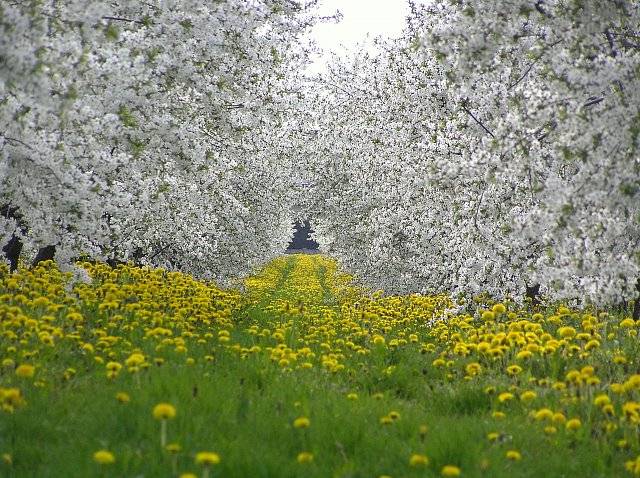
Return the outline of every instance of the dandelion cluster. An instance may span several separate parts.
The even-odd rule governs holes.
[[[293,474],[308,470],[334,471],[334,457],[352,457],[353,466],[375,476],[410,474],[424,468],[442,476],[516,476],[537,465],[541,474],[562,468],[575,449],[596,460],[600,449],[611,450],[610,473],[636,473],[640,446],[636,432],[640,419],[640,377],[635,370],[639,323],[624,315],[554,304],[533,310],[506,299],[499,302],[480,296],[461,307],[445,295],[387,295],[362,288],[333,261],[323,256],[293,255],[277,259],[244,282],[243,291],[224,290],[181,274],[157,269],[82,263],[92,281],[75,284],[50,261],[30,270],[0,274],[1,355],[3,384],[0,390],[1,413],[23,422],[10,433],[27,433],[29,420],[40,422],[45,413],[64,413],[64,401],[79,393],[93,397],[100,414],[74,410],[75,434],[87,429],[85,461],[120,475],[154,466],[187,476],[196,467],[206,476],[265,461]],[[12,467],[25,466],[24,451],[0,440]],[[239,462],[238,445],[267,447],[259,455],[247,455]],[[126,423],[130,438],[115,438],[111,425]],[[550,459],[537,464],[535,455],[547,449]],[[140,442],[155,444],[137,452]]]

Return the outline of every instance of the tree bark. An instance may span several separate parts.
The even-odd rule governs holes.
[[[53,260],[55,255],[56,249],[56,245],[49,245],[39,249],[37,254],[34,260],[33,259],[32,267],[36,267],[39,263],[48,260]]]
[[[22,250],[23,245],[21,240],[17,236],[13,235],[9,242],[1,249],[10,264],[10,272],[17,270],[19,258]]]
[[[526,286],[526,290],[525,295],[526,298],[530,299],[532,306],[536,306],[541,303],[540,298],[540,284],[535,284],[532,286]]]
[[[13,272],[17,269],[20,255],[22,251],[23,244],[20,238],[14,233],[8,243],[1,249],[10,264],[10,272]],[[9,219],[14,219],[23,233],[26,229],[21,216],[18,212],[18,207],[11,207],[10,203],[0,207],[0,215],[1,215]]]

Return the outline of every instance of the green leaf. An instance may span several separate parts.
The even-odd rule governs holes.
[[[110,40],[117,41],[119,38],[119,31],[117,27],[112,23],[110,23],[107,27],[105,33],[106,38]]]
[[[129,109],[125,105],[121,105],[118,110],[118,114],[119,118],[124,126],[127,127],[134,128],[138,126],[138,124],[135,118]]]

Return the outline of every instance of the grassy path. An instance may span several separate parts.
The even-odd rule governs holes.
[[[13,276],[0,273],[0,406],[0,476],[23,477],[177,477],[185,474],[238,477],[360,477],[489,476],[493,477],[582,476],[625,476],[625,461],[633,461],[639,449],[637,427],[640,422],[640,378],[633,373],[638,351],[636,324],[561,308],[536,315],[510,305],[511,313],[494,304],[492,314],[451,316],[446,322],[432,323],[450,304],[446,297],[387,297],[356,289],[333,261],[321,256],[289,255],[278,259],[246,281],[244,294],[221,290],[179,274],[156,270],[88,265],[94,283],[68,288],[68,278],[49,265]],[[158,403],[168,403],[177,413],[162,424],[152,413]],[[200,452],[217,453],[221,463],[209,467],[197,461]],[[112,454],[115,463],[99,464],[91,457],[99,449]],[[167,443],[161,444],[163,427]]]

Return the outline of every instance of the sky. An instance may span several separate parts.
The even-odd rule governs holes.
[[[322,49],[340,51],[342,45],[348,48],[353,48],[358,42],[364,42],[369,34],[371,38],[379,35],[388,36],[395,36],[399,34],[404,26],[404,22],[409,10],[406,0],[320,0],[320,14],[325,15],[334,14],[338,9],[344,17],[338,25],[334,23],[317,25],[311,34]],[[326,55],[315,59],[312,70],[322,71],[326,62]]]

